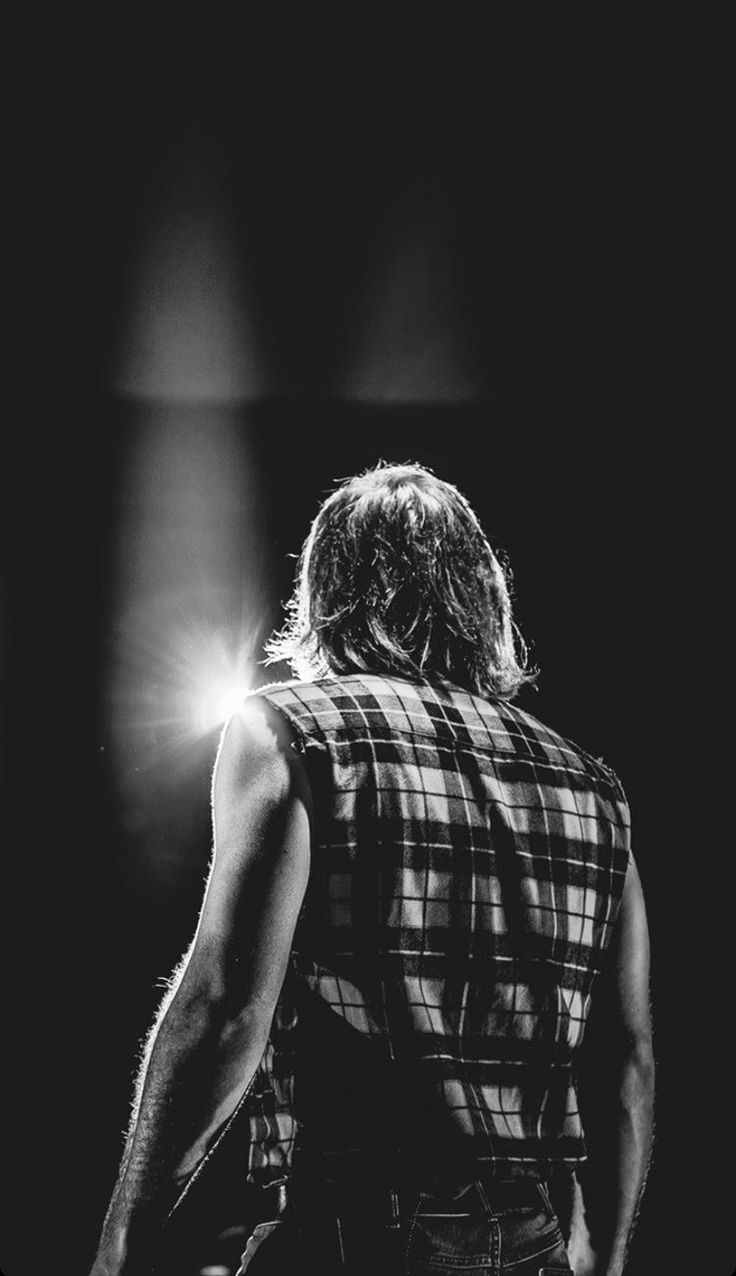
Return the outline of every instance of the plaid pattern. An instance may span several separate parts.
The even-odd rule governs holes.
[[[292,1111],[293,1103],[289,1086],[273,1074],[273,1046],[270,1041],[246,1101],[250,1134],[248,1153],[247,1181],[262,1187],[285,1178],[291,1165],[296,1126]]]
[[[297,1122],[297,1144],[324,1156],[384,1147],[425,1155],[445,1164],[454,1157],[482,1163],[500,1176],[547,1174],[562,1163],[575,1164],[586,1155],[572,1072],[596,976],[602,968],[619,907],[629,852],[629,814],[621,784],[609,769],[516,707],[455,689],[363,674],[318,682],[272,685],[257,692],[292,723],[309,777],[315,804],[312,869],[282,998],[274,1023],[274,1074]]]

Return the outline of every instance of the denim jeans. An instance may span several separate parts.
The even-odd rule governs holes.
[[[544,1184],[532,1181],[506,1183],[478,1180],[453,1197],[439,1197],[415,1191],[346,1194],[326,1202],[318,1184],[298,1186],[286,1211],[280,1217],[259,1224],[249,1239],[237,1276],[289,1276],[293,1273],[315,1271],[324,1276],[459,1276],[465,1273],[488,1276],[544,1276],[571,1272],[562,1233]]]

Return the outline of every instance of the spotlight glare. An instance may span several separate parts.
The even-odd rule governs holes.
[[[244,683],[221,680],[213,683],[204,690],[198,700],[197,710],[198,728],[205,733],[223,725],[242,708],[245,698],[252,688]]]

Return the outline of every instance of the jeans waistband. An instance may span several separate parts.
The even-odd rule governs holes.
[[[458,1187],[451,1192],[429,1192],[425,1183],[421,1186],[409,1183],[391,1185],[377,1184],[354,1190],[329,1188],[313,1180],[295,1181],[289,1193],[298,1214],[324,1218],[337,1216],[348,1219],[369,1218],[380,1225],[398,1228],[408,1214],[415,1211],[462,1215],[489,1211],[493,1214],[502,1214],[539,1204],[541,1199],[549,1203],[546,1184],[536,1179],[497,1180],[489,1176],[479,1175],[474,1181]]]

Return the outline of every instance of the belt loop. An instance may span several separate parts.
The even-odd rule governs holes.
[[[555,1211],[550,1198],[548,1186],[546,1181],[540,1179],[537,1181],[537,1185],[539,1192],[542,1197],[543,1201],[547,1208],[551,1213],[555,1213]]]
[[[344,1265],[345,1261],[345,1254],[341,1222],[339,1215],[335,1215],[335,1224],[336,1228],[340,1263]]]
[[[485,1186],[482,1180],[478,1179],[473,1184],[481,1203],[489,1217],[493,1215],[493,1208],[491,1204],[490,1199]]]

